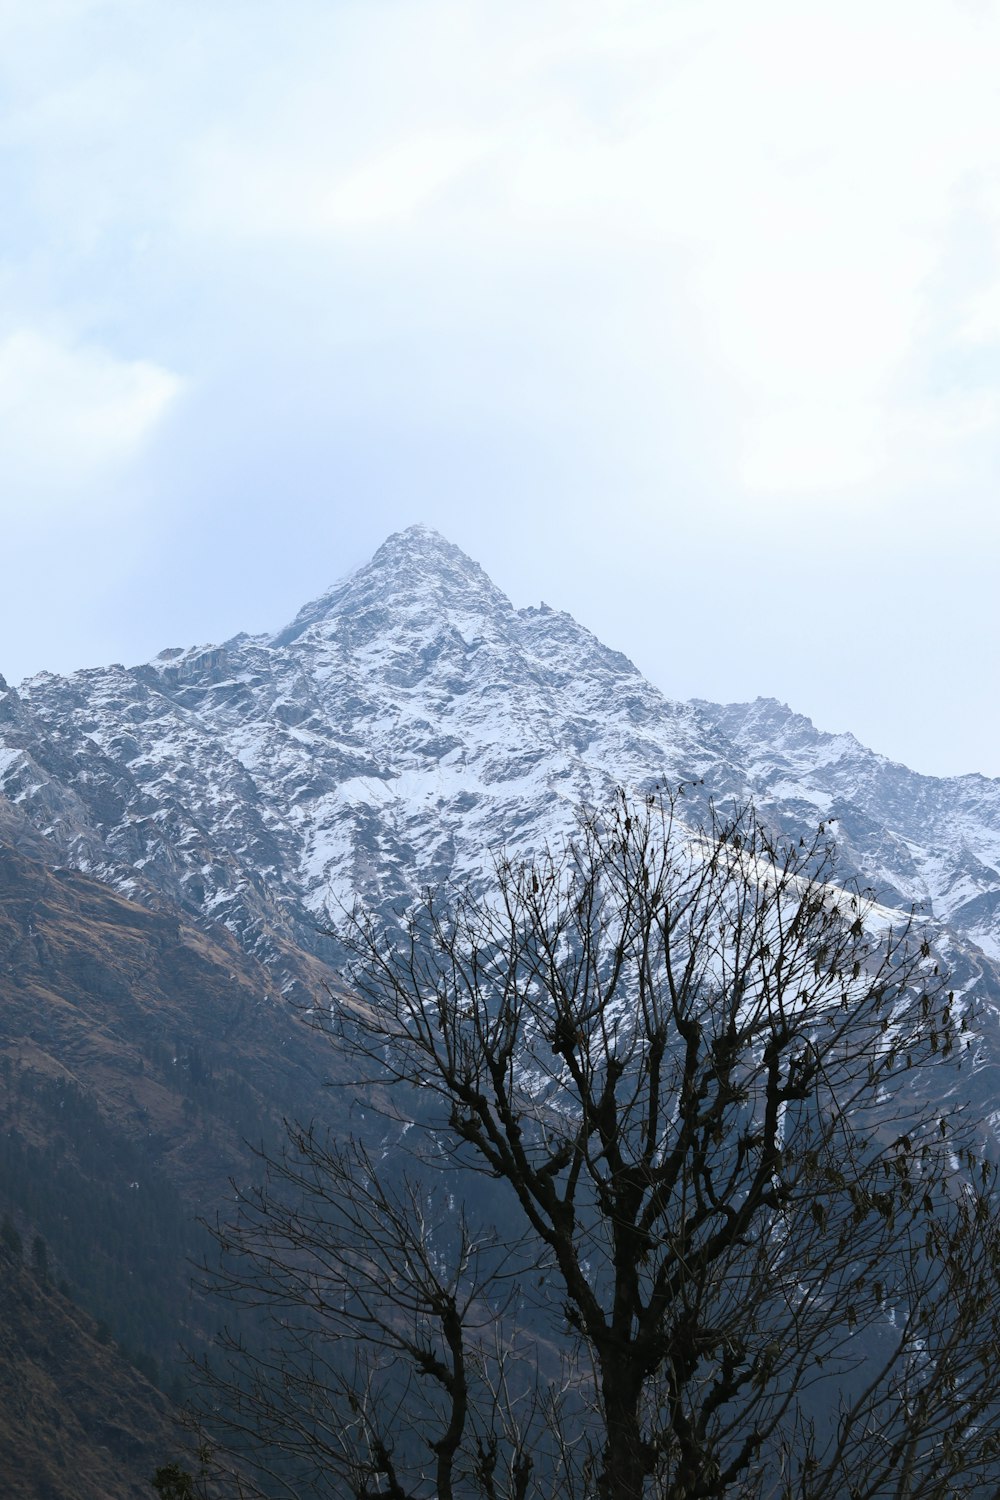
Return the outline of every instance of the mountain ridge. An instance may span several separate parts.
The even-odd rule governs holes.
[[[924,777],[865,748],[851,735],[829,735],[772,698],[735,706],[671,700],[571,616],[544,606],[517,610],[473,559],[428,527],[416,526],[390,536],[367,563],[306,604],[286,627],[205,647],[173,648],[136,667],[89,668],[65,677],[42,673],[0,693],[0,789],[10,813],[60,851],[60,858],[142,901],[165,897],[206,921],[223,921],[255,955],[271,962],[298,944],[327,956],[317,933],[357,897],[371,904],[407,902],[422,886],[488,881],[492,857],[501,847],[525,854],[570,834],[580,805],[599,805],[620,783],[636,791],[688,783],[693,815],[705,812],[708,798],[755,802],[788,832],[823,817],[835,832],[846,868],[899,907],[917,904],[995,957],[1000,956],[1000,780]]]
[[[685,789],[677,804],[692,821],[752,798],[768,825],[793,838],[822,820],[836,839],[844,878],[873,886],[904,924],[911,904],[925,902],[933,940],[961,1008],[977,999],[981,1023],[976,1055],[962,1080],[971,1107],[1000,1131],[994,1103],[1000,1000],[1000,780],[923,777],[865,748],[851,735],[828,735],[775,699],[728,705],[671,700],[570,615],[545,606],[517,610],[474,561],[426,527],[390,536],[369,562],[304,606],[286,627],[207,646],[167,649],[147,663],[38,674],[15,688],[0,680],[0,1078],[8,1150],[19,1149],[22,1231],[42,1230],[56,1261],[67,1255],[58,1172],[71,1170],[105,1196],[88,1266],[118,1250],[99,1238],[160,1191],[157,1224],[171,1226],[173,1193],[188,1211],[213,1212],[227,1185],[256,1169],[239,1141],[314,1112],[345,1134],[365,1128],[360,1107],[336,1057],[301,1015],[338,994],[337,946],[325,932],[356,899],[389,919],[426,886],[485,888],[500,850],[527,858],[573,834],[581,806],[601,807],[621,784],[633,792]],[[57,1146],[48,1208],[29,1204],[44,1147]],[[0,1371],[14,1382],[34,1334],[30,1324]],[[108,1370],[83,1329],[77,1351],[81,1369]],[[141,1285],[143,1240],[136,1239],[126,1274]],[[149,1456],[124,1479],[122,1495],[148,1477]],[[156,1349],[122,1328],[128,1348],[166,1358]],[[90,1141],[69,1129],[70,1106],[91,1131]],[[144,1152],[142,1171],[122,1168]]]

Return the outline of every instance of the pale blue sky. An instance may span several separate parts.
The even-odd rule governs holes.
[[[768,694],[927,772],[1000,771],[997,458],[1000,426],[1000,6],[982,0],[299,0],[0,0],[0,528],[5,560],[0,608],[0,669],[12,682],[35,670],[144,659],[161,648],[277,626],[401,526],[424,520],[472,553],[519,605],[545,598],[630,655],[668,694],[729,700]]]

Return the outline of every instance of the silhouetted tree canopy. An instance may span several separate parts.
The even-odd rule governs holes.
[[[823,828],[809,843],[775,841],[750,807],[692,832],[672,801],[620,799],[607,815],[587,817],[569,847],[530,864],[500,859],[494,889],[428,895],[398,926],[358,912],[341,935],[352,956],[347,991],[333,1004],[335,1041],[357,1060],[358,1135],[338,1140],[316,1126],[291,1126],[285,1155],[263,1160],[264,1184],[240,1195],[235,1221],[218,1229],[221,1290],[260,1317],[258,1345],[223,1339],[205,1391],[236,1405],[223,1441],[242,1453],[244,1493],[422,1500],[549,1500],[552,1495],[609,1500],[884,1500],[1000,1495],[1000,1255],[994,1174],[960,1102],[970,1063],[968,1022],[910,921],[839,885]]]

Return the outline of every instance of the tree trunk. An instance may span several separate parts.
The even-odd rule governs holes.
[[[645,1483],[655,1461],[652,1451],[642,1438],[639,1411],[641,1387],[626,1367],[614,1364],[605,1366],[602,1383],[606,1438],[598,1492],[601,1500],[642,1500]]]

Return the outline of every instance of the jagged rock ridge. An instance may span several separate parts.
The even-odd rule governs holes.
[[[672,702],[569,616],[546,608],[516,609],[475,563],[431,530],[415,527],[389,538],[367,565],[305,607],[288,627],[270,635],[241,635],[218,647],[166,651],[149,664],[34,677],[17,690],[0,687],[0,808],[8,836],[41,838],[67,863],[105,879],[139,900],[176,902],[203,918],[226,922],[257,955],[273,959],[296,943],[323,948],[315,933],[357,897],[375,905],[405,901],[423,885],[488,879],[493,853],[502,846],[528,850],[569,830],[580,804],[600,804],[615,787],[704,781],[695,797],[754,798],[789,829],[822,816],[833,823],[847,862],[889,902],[917,902],[995,957],[1000,953],[1000,784],[979,777],[923,778],[865,749],[849,736],[829,736],[769,699],[746,706]]]

